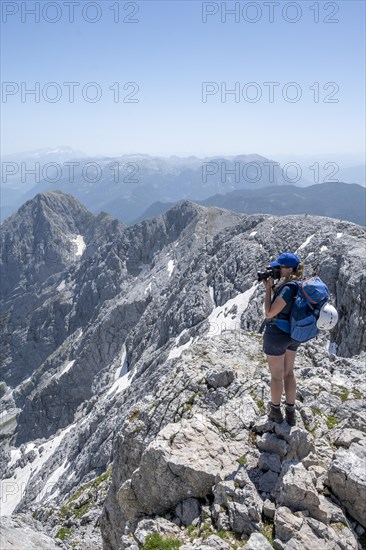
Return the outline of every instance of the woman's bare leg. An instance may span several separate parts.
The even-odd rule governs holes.
[[[287,403],[291,404],[295,404],[296,394],[296,381],[294,373],[294,364],[296,355],[296,351],[286,350],[284,358],[284,385],[286,400]]]
[[[275,356],[267,355],[267,359],[269,367],[271,374],[271,400],[273,404],[280,404],[284,386],[285,359],[285,354],[280,356]]]

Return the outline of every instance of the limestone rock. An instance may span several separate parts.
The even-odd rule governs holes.
[[[26,523],[19,517],[8,517],[2,516],[0,524],[0,548],[6,550],[12,548],[19,550],[59,550],[59,547],[54,540],[45,534],[36,530]]]
[[[332,491],[343,503],[350,515],[354,518],[365,528],[366,526],[366,509],[365,505],[366,499],[366,458],[364,452],[356,443],[352,443],[349,449],[339,448],[336,452],[328,472],[328,483]]]
[[[191,497],[195,498],[204,497],[212,492],[212,488],[217,480],[224,477],[233,468],[233,460],[226,446],[221,440],[217,432],[212,429],[209,424],[196,420],[189,424],[170,424],[165,427],[143,453],[139,467],[132,476],[132,488],[144,512],[150,514],[162,513],[176,506],[182,501]]]
[[[288,446],[285,440],[276,436],[275,434],[269,433],[265,433],[262,437],[258,438],[257,443],[258,448],[263,451],[270,453],[277,454],[281,458],[285,457],[288,449]]]
[[[171,538],[178,538],[180,534],[180,530],[178,526],[164,518],[159,518],[155,519],[144,519],[139,522],[134,532],[134,536],[137,541],[141,544],[145,543],[147,536],[156,533],[163,536],[167,536]]]
[[[276,488],[277,504],[290,508],[295,511],[306,510],[314,517],[319,515],[319,509],[320,501],[318,493],[314,485],[313,479],[309,472],[304,467],[301,463],[285,462],[283,466],[278,484]]]
[[[220,368],[216,368],[208,372],[207,377],[207,384],[212,387],[216,389],[220,387],[226,387],[230,385],[233,381],[236,373],[231,369],[226,368],[222,367]]]
[[[243,546],[243,550],[270,550],[273,548],[266,538],[260,533],[252,533],[247,543]]]
[[[201,508],[198,500],[193,498],[188,498],[183,501],[176,506],[175,512],[178,517],[185,526],[191,525],[193,521],[199,517]]]

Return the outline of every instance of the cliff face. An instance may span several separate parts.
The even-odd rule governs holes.
[[[1,371],[3,384],[0,467],[3,476],[4,514],[33,510],[49,535],[55,537],[61,528],[69,530],[65,548],[79,544],[81,549],[102,548],[116,550],[141,545],[150,531],[166,532],[190,545],[189,531],[202,539],[194,548],[218,547],[213,533],[210,544],[201,542],[208,532],[226,531],[232,545],[235,537],[251,537],[251,544],[265,544],[260,536],[274,524],[277,548],[339,548],[357,548],[355,536],[362,533],[365,520],[357,503],[365,491],[363,454],[366,426],[363,409],[365,332],[364,229],[351,223],[307,216],[249,216],[183,201],[162,215],[127,228],[108,215],[93,216],[71,197],[56,192],[43,194],[25,205],[0,228],[3,250],[1,272],[8,278],[1,303],[3,353]],[[297,367],[298,389],[298,426],[291,431],[265,423],[264,405],[269,397],[269,376],[257,331],[262,318],[263,286],[256,282],[256,271],[283,250],[296,252],[305,263],[307,274],[317,271],[329,286],[341,319],[335,329],[300,348]],[[24,250],[36,250],[36,243],[58,252],[51,266],[44,256],[24,254]]]

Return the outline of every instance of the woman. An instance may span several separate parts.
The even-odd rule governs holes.
[[[278,284],[274,286],[272,277],[264,280],[265,292],[265,312],[266,322],[263,345],[263,350],[266,355],[271,375],[271,397],[270,408],[268,416],[270,420],[280,423],[284,420],[280,407],[282,394],[284,388],[286,400],[285,411],[286,420],[290,426],[294,426],[296,422],[295,410],[296,384],[294,373],[294,364],[296,353],[299,343],[291,339],[290,334],[276,326],[276,320],[282,320],[282,327],[289,321],[292,308],[297,292],[296,285],[286,284],[293,280],[300,280],[303,276],[303,266],[299,257],[291,253],[283,253],[274,261],[268,264],[272,267],[280,268],[280,279]],[[272,297],[272,287],[275,293]]]

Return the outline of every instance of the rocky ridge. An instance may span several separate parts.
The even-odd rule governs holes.
[[[331,548],[357,548],[356,537],[364,535],[364,519],[359,503],[364,494],[364,368],[363,229],[351,223],[297,216],[278,219],[270,216],[242,216],[219,209],[208,209],[184,201],[162,216],[110,234],[98,233],[103,240],[89,257],[85,251],[73,261],[24,292],[49,295],[36,311],[38,318],[51,318],[50,304],[65,302],[64,311],[52,328],[70,326],[59,343],[53,339],[50,352],[26,381],[12,388],[11,377],[0,404],[5,411],[19,410],[11,431],[7,420],[1,426],[3,443],[0,461],[9,511],[20,513],[31,510],[48,534],[66,548],[101,549],[101,527],[105,549],[141,547],[153,531],[196,548],[255,547],[266,547],[262,537],[267,536],[277,548],[306,548],[319,543]],[[260,322],[263,292],[256,280],[256,269],[284,248],[299,252],[309,270],[316,269],[327,282],[342,318],[334,332],[300,348],[298,365],[299,395],[299,425],[289,433],[260,419],[268,394],[268,373],[256,331]],[[20,305],[11,289],[4,306],[15,316]],[[22,362],[11,355],[16,377],[20,376]],[[12,494],[18,483],[24,483],[21,494]],[[299,508],[293,500],[303,490]],[[25,319],[32,319],[33,311],[25,309]],[[56,292],[64,279],[66,286]],[[112,479],[108,467],[113,463]]]

